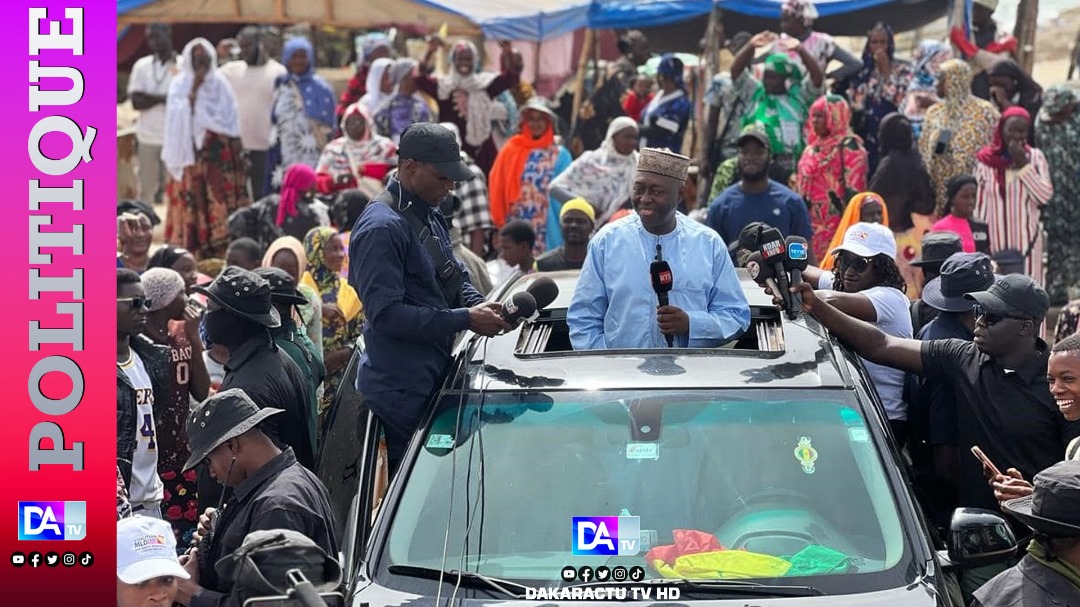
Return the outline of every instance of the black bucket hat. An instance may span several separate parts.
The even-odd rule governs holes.
[[[271,301],[271,288],[267,280],[254,273],[235,266],[228,266],[208,287],[196,286],[192,290],[205,294],[217,304],[235,314],[253,320],[271,329],[281,326],[280,316]]]
[[[960,235],[947,231],[928,232],[921,238],[921,254],[910,260],[909,265],[918,267],[942,263],[952,255],[962,251],[962,243]]]
[[[293,305],[308,305],[309,301],[302,295],[298,293],[295,281],[289,273],[277,267],[262,267],[254,270],[255,274],[266,280],[270,284],[272,302]]]
[[[964,297],[966,294],[985,291],[991,287],[995,280],[989,256],[981,253],[956,253],[943,262],[940,275],[925,285],[921,297],[922,301],[933,308],[945,312],[969,312],[976,303]]]
[[[215,449],[226,441],[242,434],[253,428],[268,417],[284,412],[284,409],[268,408],[260,409],[242,389],[233,388],[216,393],[203,402],[190,414],[186,424],[186,428],[191,454],[184,466],[184,471],[194,468]]]
[[[1003,509],[1037,532],[1052,538],[1067,538],[1080,537],[1080,461],[1062,461],[1035,475],[1033,482],[1034,492],[1030,495],[1008,501],[1002,504]]]

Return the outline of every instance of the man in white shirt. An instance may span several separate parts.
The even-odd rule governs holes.
[[[255,26],[246,26],[236,35],[240,50],[240,60],[228,62],[220,68],[220,72],[228,81],[236,95],[239,107],[241,141],[250,160],[249,175],[253,200],[259,200],[267,194],[264,190],[267,154],[270,147],[271,123],[271,108],[275,80],[288,72],[284,65],[273,59],[264,47],[261,30]]]
[[[125,479],[133,512],[161,518],[160,505],[164,495],[164,486],[158,472],[158,450],[154,406],[158,396],[164,400],[168,389],[168,348],[155,345],[141,334],[145,326],[151,302],[147,299],[139,275],[127,268],[118,268],[117,273],[117,463]]]
[[[180,72],[182,58],[175,53],[171,38],[171,26],[163,23],[156,23],[146,26],[146,36],[152,54],[141,58],[133,65],[128,84],[128,94],[134,109],[139,111],[136,128],[137,152],[137,162],[136,169],[139,187],[139,199],[152,204],[161,200],[163,193],[162,180],[164,172],[160,158],[164,135],[166,98],[172,78]]]

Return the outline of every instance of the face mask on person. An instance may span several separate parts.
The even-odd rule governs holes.
[[[234,315],[225,310],[219,309],[210,311],[204,315],[204,324],[206,331],[206,336],[209,343],[221,345],[232,348],[238,346],[249,338],[252,332],[249,322]]]

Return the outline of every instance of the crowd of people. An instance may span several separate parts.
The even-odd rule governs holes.
[[[137,120],[139,198],[117,204],[117,412],[118,602],[128,606],[152,595],[191,606],[234,604],[252,592],[235,574],[236,560],[259,550],[252,538],[270,532],[295,553],[335,559],[341,530],[317,469],[326,426],[359,339],[364,339],[354,385],[381,423],[389,473],[395,472],[447,366],[455,338],[466,330],[489,337],[513,328],[489,296],[498,284],[530,272],[581,270],[566,317],[573,349],[719,347],[747,332],[752,317],[736,271],[752,260],[763,229],[806,239],[810,264],[798,286],[804,309],[862,357],[897,444],[911,455],[915,488],[936,526],[946,528],[954,507],[1004,508],[1020,537],[1036,537],[1018,567],[1066,579],[1052,590],[1073,601],[1080,595],[1080,526],[1058,513],[1056,528],[1015,502],[1080,480],[1077,469],[1056,462],[1080,459],[1080,251],[1075,242],[1080,106],[1070,88],[1043,89],[1010,58],[1016,42],[995,32],[993,0],[975,0],[974,41],[955,30],[948,41],[924,41],[905,59],[887,23],[871,28],[860,60],[813,27],[818,12],[809,0],[785,0],[778,32],[739,33],[724,42],[733,55],[730,72],[714,75],[698,107],[685,82],[692,71],[674,53],[660,56],[654,79],[641,69],[653,53],[646,36],[633,30],[620,38],[622,57],[601,74],[569,131],[556,108],[522,81],[522,55],[503,42],[495,71],[485,71],[476,45],[431,38],[423,58],[396,57],[395,42],[379,31],[358,38],[356,72],[340,96],[318,74],[312,41],[295,35],[271,58],[259,26],[240,29],[231,61],[219,58],[212,42],[196,37],[176,53],[168,25],[147,26],[150,55],[135,62],[128,87]],[[963,572],[964,595],[988,607],[1037,576],[1018,577],[1003,564]],[[660,307],[649,270],[660,261],[677,277]],[[693,120],[704,120],[706,139],[699,159],[681,153]],[[964,452],[977,444],[1006,472],[994,475]],[[1051,343],[1043,340],[1051,306],[1064,306]],[[164,244],[153,242],[154,227],[164,223]],[[148,550],[144,536],[168,538]]]

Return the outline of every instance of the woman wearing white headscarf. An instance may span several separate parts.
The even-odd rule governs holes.
[[[376,131],[398,143],[403,132],[412,124],[433,121],[432,105],[426,97],[418,91],[416,77],[418,62],[410,58],[402,58],[396,60],[388,71],[393,88],[393,93],[387,96],[372,117]]]
[[[203,37],[188,42],[183,51],[183,72],[171,82],[167,98],[165,134],[161,157],[170,177],[166,188],[167,216],[165,224],[165,241],[187,249],[198,258],[223,257],[229,241],[227,218],[233,211],[250,203],[246,189],[246,161],[239,135],[238,104],[230,85],[218,74],[215,48]]]
[[[391,82],[390,69],[395,61],[389,58],[379,58],[372,63],[366,80],[366,93],[361,97],[359,104],[364,107],[369,115],[374,115],[385,100],[389,98],[393,88],[393,83]]]
[[[550,186],[551,195],[561,203],[579,197],[589,202],[596,211],[596,228],[600,227],[629,200],[631,187],[638,160],[638,124],[631,118],[623,116],[615,119],[610,123],[604,140],[599,149],[587,151],[575,160],[568,169],[553,180]]]
[[[424,74],[417,78],[418,89],[436,99],[439,111],[439,121],[455,123],[463,135],[463,150],[471,156],[487,175],[490,171],[498,152],[492,138],[493,122],[508,119],[507,107],[494,99],[519,83],[523,64],[520,54],[514,54],[508,43],[503,44],[502,70],[500,74],[479,71],[479,56],[475,45],[468,41],[457,42],[450,50],[451,72],[436,79],[428,75],[433,69],[431,62],[435,52],[441,47],[442,41],[433,37],[424,61]]]

